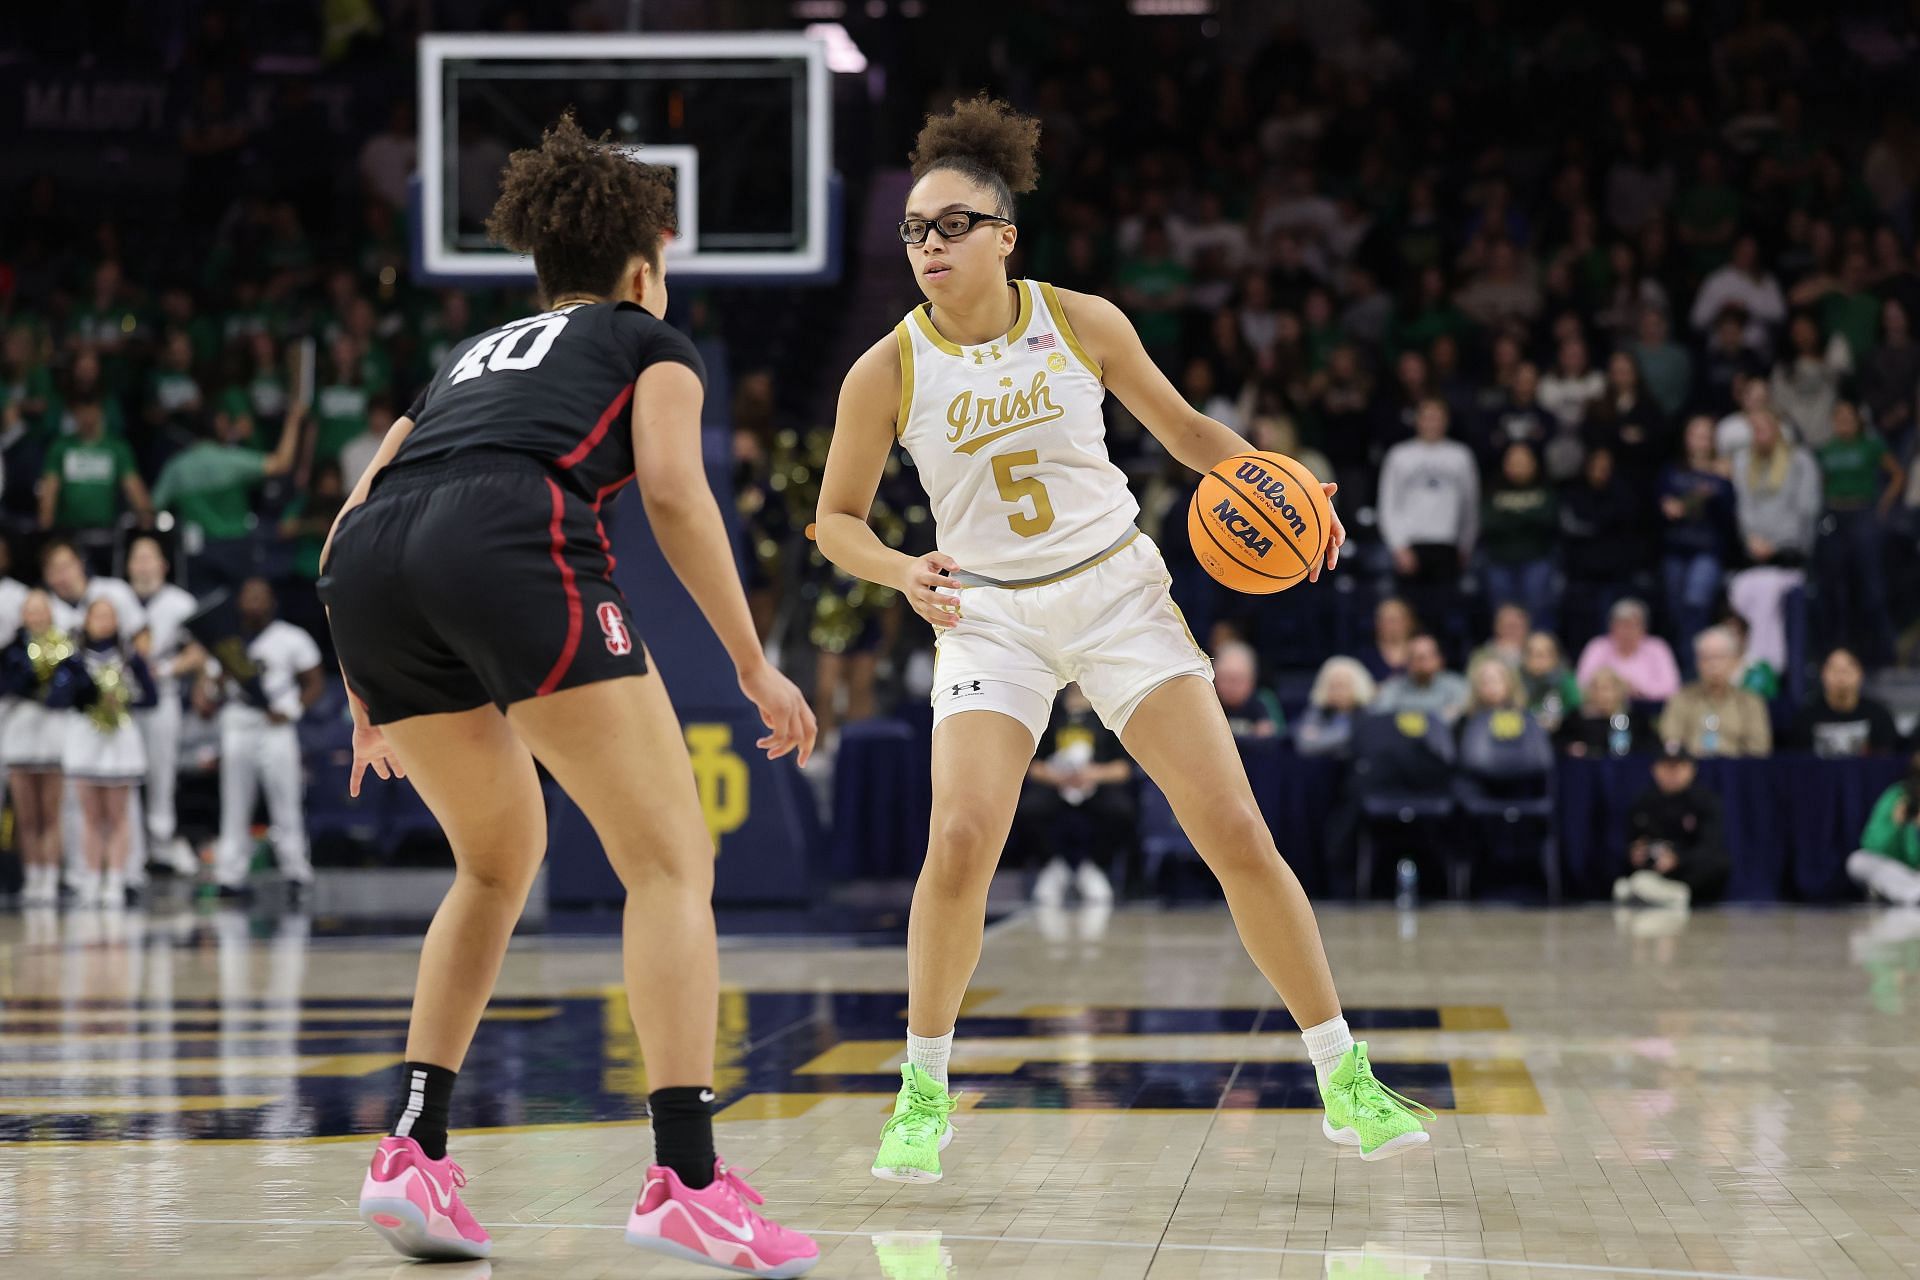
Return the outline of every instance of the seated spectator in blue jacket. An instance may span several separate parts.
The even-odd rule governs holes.
[[[1257,684],[1257,657],[1254,650],[1243,642],[1233,641],[1221,646],[1214,659],[1214,682],[1217,694],[1231,729],[1236,736],[1269,737],[1285,728],[1285,718],[1275,694]]]
[[[1899,734],[1887,706],[1863,692],[1864,671],[1858,658],[1848,649],[1835,648],[1821,666],[1821,688],[1811,695],[1796,719],[1792,735],[1793,745],[1821,757],[1836,758],[1886,754],[1898,749]]]
[[[1309,694],[1309,705],[1294,732],[1296,748],[1303,755],[1346,755],[1350,745],[1354,718],[1367,710],[1377,693],[1374,679],[1360,662],[1350,657],[1336,656],[1326,660],[1318,671]]]

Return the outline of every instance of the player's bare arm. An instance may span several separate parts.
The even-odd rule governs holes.
[[[1226,459],[1255,451],[1255,447],[1236,431],[1190,406],[1146,351],[1130,319],[1114,303],[1096,295],[1056,290],[1075,332],[1100,367],[1104,385],[1177,460],[1202,475]],[[1334,512],[1323,568],[1335,569],[1346,534],[1338,512]],[[1317,580],[1323,566],[1317,563],[1309,573],[1309,581]],[[1322,485],[1330,499],[1337,491],[1336,483]]]
[[[897,342],[891,333],[870,347],[855,363],[844,380],[816,514],[816,535],[823,554],[836,566],[857,577],[901,590],[918,615],[937,628],[949,628],[959,620],[959,599],[942,573],[959,567],[951,557],[937,551],[915,558],[884,545],[867,521],[897,428],[901,380]]]

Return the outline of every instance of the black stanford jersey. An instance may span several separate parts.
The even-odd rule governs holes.
[[[573,305],[520,319],[467,339],[456,345],[407,413],[415,425],[393,460],[396,467],[446,460],[477,450],[503,450],[528,455],[544,463],[561,482],[595,504],[614,495],[635,473],[630,410],[637,377],[648,367],[663,360],[686,364],[704,379],[704,365],[689,338],[635,304],[621,302]]]

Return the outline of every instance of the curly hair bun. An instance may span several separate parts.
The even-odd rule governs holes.
[[[991,98],[983,92],[971,99],[956,100],[948,113],[928,116],[910,158],[912,176],[917,181],[933,170],[948,168],[973,176],[988,174],[1007,192],[1009,206],[1011,195],[1033,190],[1038,180],[1037,154],[1040,132],[1039,119],[1016,112],[1006,101]]]
[[[672,172],[666,167],[637,161],[605,140],[588,138],[570,110],[544,133],[539,148],[514,151],[502,173],[501,194],[485,225],[489,236],[504,247],[533,256],[542,289],[550,300],[577,292],[605,296],[616,292],[630,258],[641,256],[657,264],[663,239],[675,229],[675,204]]]

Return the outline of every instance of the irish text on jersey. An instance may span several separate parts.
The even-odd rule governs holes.
[[[971,454],[991,442],[1018,431],[1060,419],[1065,411],[1053,399],[1046,371],[1037,371],[1026,389],[1015,389],[1012,377],[1000,378],[1000,393],[977,395],[971,390],[962,391],[950,402],[946,414],[949,429],[947,437],[956,453]]]

